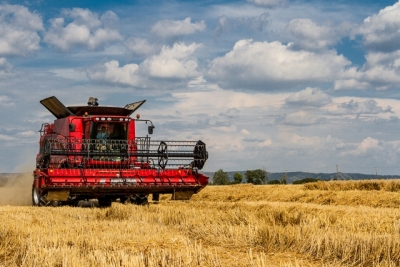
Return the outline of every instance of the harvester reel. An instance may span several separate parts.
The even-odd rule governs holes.
[[[191,163],[192,167],[192,168],[196,168],[200,170],[203,168],[205,163],[208,158],[208,152],[206,151],[206,147],[205,143],[200,140],[196,143],[196,145],[194,151],[194,161]]]
[[[165,165],[166,166],[168,161],[168,157],[167,144],[163,141],[161,141],[159,146],[158,149],[158,164],[161,169],[165,169]]]

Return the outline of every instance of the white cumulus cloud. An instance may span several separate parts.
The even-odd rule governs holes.
[[[315,88],[307,87],[307,88],[291,95],[287,98],[284,101],[288,104],[302,105],[309,106],[322,106],[331,103],[332,101],[331,97],[324,92],[320,89],[319,88]]]
[[[397,50],[400,50],[400,45],[399,47],[400,39],[400,1],[393,5],[385,8],[379,11],[379,13],[366,18],[362,27],[360,31],[363,35],[363,41],[367,48],[378,51],[382,51],[389,52]]]
[[[12,5],[4,4],[0,6],[0,56],[26,56],[40,49],[40,38],[37,31],[43,31],[42,19],[38,14],[30,12],[26,7],[18,5]]]
[[[284,124],[288,125],[303,126],[319,124],[324,123],[326,122],[326,118],[324,117],[317,116],[307,112],[303,111],[299,111],[297,112],[291,113],[287,115],[283,116],[283,118],[277,118],[277,122],[281,121]]]
[[[15,140],[15,138],[11,136],[7,135],[0,134],[0,140],[8,141]]]
[[[244,129],[242,129],[241,132],[242,134],[249,135],[250,133],[248,130]]]
[[[366,18],[363,24],[357,32],[362,35],[364,47],[366,48],[366,52],[365,56],[366,62],[360,69],[350,68],[342,73],[344,74],[335,81],[334,88],[336,90],[372,89],[381,90],[396,89],[400,81],[400,19],[400,1],[381,10],[378,13]]]
[[[203,20],[196,23],[192,23],[190,17],[185,18],[187,19],[181,20],[163,20],[156,23],[152,28],[152,32],[158,36],[165,38],[181,37],[182,36],[195,33],[197,31],[205,31],[206,25]]]
[[[124,86],[134,86],[138,85],[139,81],[138,71],[139,67],[137,64],[127,64],[122,67],[119,66],[119,62],[115,60],[107,62],[102,65],[96,66],[91,69],[87,70],[87,76],[92,80],[96,82],[103,82],[121,85]]]
[[[99,18],[97,14],[87,9],[77,8],[72,9],[65,9],[62,13],[63,17],[55,18],[50,20],[51,25],[49,30],[45,34],[44,41],[62,51],[66,52],[77,46],[83,47],[92,50],[102,49],[111,43],[122,40],[122,37],[117,30],[112,27],[119,18],[112,11],[108,11]],[[69,23],[65,21],[71,19],[73,20]]]
[[[335,81],[334,88],[336,90],[366,89],[370,88],[378,90],[384,90],[396,88],[400,81],[400,50],[389,52],[370,52],[365,55],[366,62],[360,70],[353,67],[343,72],[343,73],[339,79]]]
[[[343,70],[350,63],[346,58],[331,51],[327,51],[319,54],[307,51],[294,51],[290,49],[285,45],[277,41],[273,42],[254,42],[251,40],[241,40],[236,43],[231,51],[220,57],[215,58],[210,65],[209,75],[222,86],[252,88],[267,90],[272,90],[287,85],[299,85],[299,83],[326,82],[333,81]]]
[[[5,78],[11,75],[12,75],[12,65],[7,62],[6,58],[0,58],[0,78]]]
[[[182,43],[175,43],[172,47],[164,46],[159,54],[150,57],[145,60],[141,65],[142,71],[146,73],[151,77],[166,78],[176,78],[181,79],[194,77],[199,75],[197,70],[198,66],[197,59],[191,55],[198,49],[203,46],[200,44],[193,43],[189,45],[186,45]]]
[[[140,55],[151,55],[155,53],[156,51],[156,47],[148,42],[146,39],[140,38],[136,38],[132,37],[128,39],[124,43],[127,49],[135,54]]]
[[[175,43],[173,47],[164,46],[159,54],[149,57],[139,64],[127,64],[120,67],[118,60],[113,60],[100,65],[94,66],[86,71],[87,75],[92,81],[109,83],[127,86],[144,86],[145,82],[152,78],[173,79],[189,79],[199,76],[197,69],[198,66],[197,59],[191,55],[202,45],[194,43],[190,45],[186,45],[182,43]]]
[[[389,106],[385,108],[385,109],[379,106],[377,102],[373,99],[369,99],[362,101],[354,101],[353,99],[348,102],[343,103],[339,105],[338,104],[337,110],[333,111],[332,114],[338,114],[342,115],[351,114],[378,114],[383,113],[392,112],[391,107]]]
[[[39,134],[31,130],[27,131],[26,131],[18,133],[18,135],[25,137],[33,137],[38,135]]]
[[[379,140],[370,137],[366,137],[362,142],[357,145],[356,149],[346,152],[343,154],[358,155],[366,154],[367,152],[379,150],[382,148],[380,144]]]
[[[215,31],[215,36],[219,36],[223,33],[233,31],[242,26],[259,31],[261,31],[265,30],[270,22],[269,13],[265,12],[258,16],[254,17],[239,17],[234,19],[230,19],[225,15],[220,16],[218,25],[216,26]]]
[[[295,40],[292,46],[295,49],[315,50],[319,50],[324,49],[334,44],[340,40],[340,36],[335,32],[335,28],[326,26],[320,26],[310,19],[306,18],[300,18],[291,20],[287,26],[286,30]]]
[[[14,102],[12,102],[10,98],[8,96],[0,95],[0,107],[8,107],[15,106]]]
[[[272,144],[272,140],[270,139],[268,139],[258,144],[260,147],[265,147],[273,145]]]
[[[247,0],[248,2],[253,3],[260,6],[271,7],[272,7],[284,4],[288,1],[285,0]]]

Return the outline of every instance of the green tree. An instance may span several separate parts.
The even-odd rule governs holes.
[[[259,169],[255,169],[257,170],[247,170],[245,174],[246,179],[247,183],[258,184],[265,184],[268,179],[267,173],[265,170]]]
[[[229,178],[227,172],[225,172],[221,169],[218,170],[218,171],[214,173],[213,180],[213,184],[216,185],[225,185],[230,184]]]
[[[242,183],[243,179],[243,175],[240,173],[236,172],[233,177],[234,181],[233,182],[234,184],[238,184]]]
[[[263,169],[256,169],[255,171],[258,178],[260,182],[260,184],[265,184],[267,182],[268,178],[267,172]]]
[[[256,177],[255,176],[253,172],[254,171],[249,170],[248,169],[245,173],[246,182],[249,183],[254,184],[255,182]]]

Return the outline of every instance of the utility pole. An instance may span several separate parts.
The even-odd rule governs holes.
[[[281,184],[287,184],[287,170],[286,170],[284,175],[282,175],[281,180]]]
[[[376,179],[378,179],[378,176],[377,167],[375,167],[376,173]]]
[[[287,171],[286,169],[285,177],[284,184],[287,184]]]
[[[338,166],[336,163],[336,180],[339,180],[338,175]]]

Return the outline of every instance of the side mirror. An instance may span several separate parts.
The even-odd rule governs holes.
[[[70,123],[69,126],[69,130],[70,132],[74,132],[76,127],[76,125],[72,123]]]
[[[156,127],[152,125],[150,126],[148,126],[148,134],[153,134],[153,129]]]

